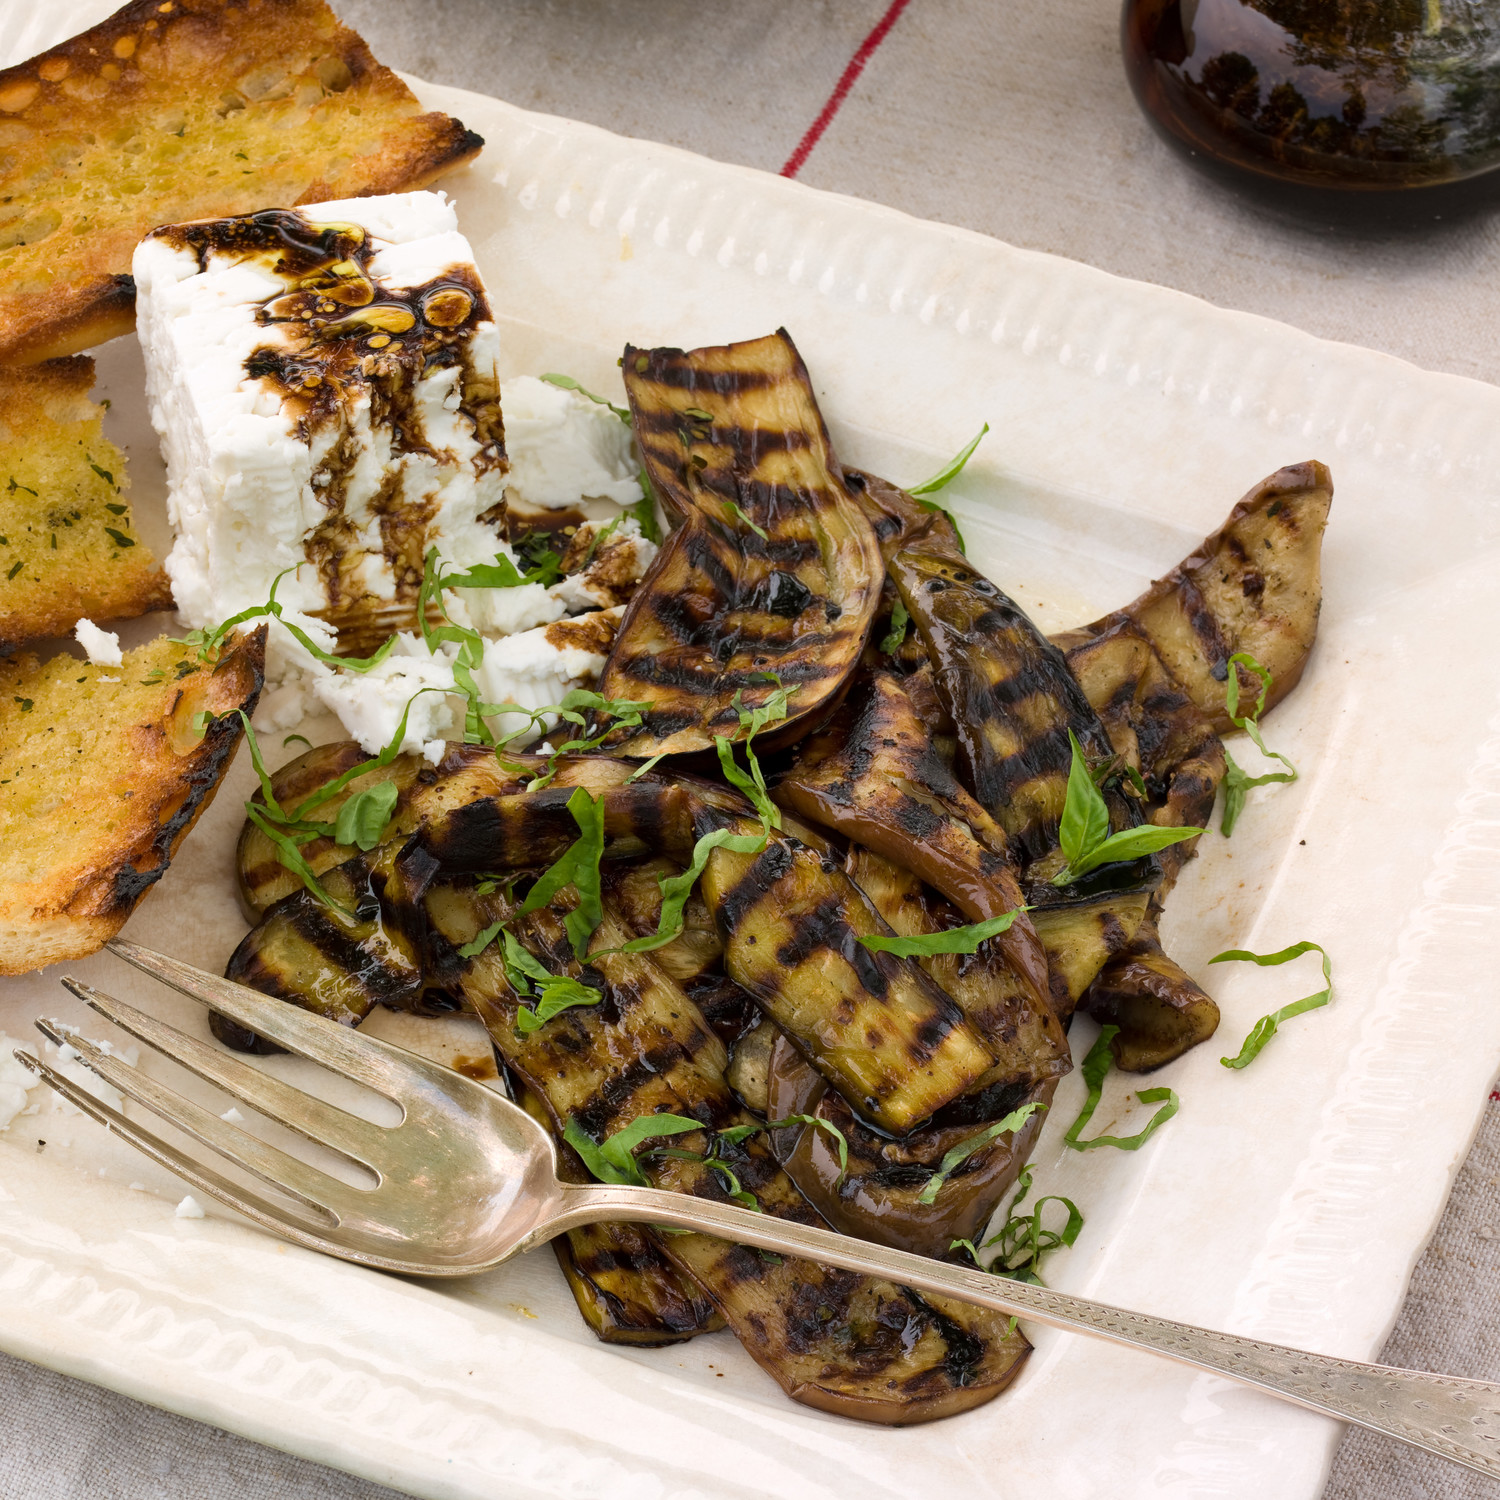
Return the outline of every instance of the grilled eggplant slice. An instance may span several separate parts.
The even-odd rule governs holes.
[[[1019,607],[979,573],[934,527],[908,538],[889,560],[890,571],[931,658],[936,691],[957,731],[959,770],[982,807],[1006,830],[1012,860],[1036,889],[1031,899],[1059,900],[1059,892],[1039,889],[1062,865],[1056,837],[1071,763],[1070,729],[1087,755],[1101,763],[1113,754],[1109,738],[1058,649],[1043,638]],[[1134,808],[1116,791],[1106,791],[1114,830],[1138,823]]]
[[[741,737],[738,702],[755,708],[775,690],[769,674],[796,691],[782,736],[818,711],[840,690],[859,658],[880,597],[882,570],[878,545],[859,504],[844,486],[802,359],[785,331],[755,341],[692,351],[626,348],[623,366],[637,437],[650,480],[675,526],[624,614],[599,689],[607,697],[653,703],[641,726],[604,742],[616,754],[641,757],[708,750],[717,736]]]
[[[1002,1135],[969,1156],[941,1186],[930,1205],[920,1201],[945,1154],[1028,1101],[1050,1106],[1056,1078],[1028,1088],[1000,1087],[954,1111],[955,1120],[933,1124],[899,1141],[884,1140],[865,1127],[782,1037],[774,1046],[769,1063],[767,1110],[770,1119],[810,1114],[838,1128],[847,1144],[847,1170],[829,1133],[801,1122],[775,1132],[774,1150],[793,1181],[822,1216],[845,1234],[940,1258],[956,1238],[973,1239],[989,1221],[1001,1198],[1014,1182],[1040,1131],[1044,1115],[1038,1110],[1017,1132]]]
[[[1122,616],[1132,619],[1151,640],[1169,671],[1219,733],[1232,729],[1225,707],[1224,689],[1231,655],[1248,651],[1273,674],[1266,707],[1270,708],[1298,683],[1315,638],[1321,602],[1320,548],[1334,489],[1326,466],[1311,461],[1281,469],[1250,491],[1232,510],[1225,524],[1175,568],[1124,609],[1083,628],[1088,635],[1100,635]],[[1244,673],[1241,685],[1247,695],[1259,691],[1259,681]]]
[[[725,936],[725,968],[869,1123],[884,1132],[902,1136],[970,1087],[993,1066],[994,1056],[951,998],[935,985],[916,962],[868,950],[857,939],[885,928],[861,892],[828,857],[790,838],[780,838],[758,855],[714,850],[703,874],[702,891]],[[752,832],[756,826],[743,819],[737,831]]]
[[[931,1420],[974,1407],[996,1396],[1016,1375],[1030,1347],[1005,1318],[888,1283],[793,1260],[765,1256],[707,1235],[674,1235],[659,1242],[677,1269],[691,1276],[713,1301],[746,1350],[795,1400],[846,1416],[896,1425]],[[469,965],[463,987],[509,1065],[546,1101],[556,1131],[571,1117],[596,1141],[640,1115],[664,1110],[702,1120],[707,1128],[751,1123],[722,1082],[723,1051],[690,1000],[646,955],[615,954],[593,960],[604,997],[597,1007],[572,1008],[524,1039],[514,1028],[516,1002],[491,949],[467,961],[455,955],[479,928],[478,914],[444,932],[458,962]],[[816,1224],[818,1217],[779,1168],[762,1136],[719,1150],[738,1182],[755,1195],[764,1212]],[[726,1196],[726,1181],[708,1162],[670,1158],[643,1165],[655,1186],[721,1199]],[[534,913],[516,929],[543,962],[560,969],[566,963],[566,939],[555,911]],[[608,910],[596,939],[596,948],[615,946],[629,935]],[[704,1152],[708,1134],[674,1138],[674,1149]]]
[[[725,1327],[724,1320],[696,1284],[673,1269],[647,1228],[630,1224],[594,1224],[556,1237],[550,1242],[583,1320],[603,1343],[659,1348]],[[584,1185],[593,1180],[572,1148],[558,1136],[554,1138],[560,1179]],[[510,1092],[535,1120],[552,1130],[552,1118],[541,1098],[518,1078],[509,1075]]]
[[[963,788],[937,752],[910,696],[893,673],[878,671],[862,675],[829,723],[802,743],[795,766],[776,786],[777,801],[906,867],[949,898],[970,921],[981,921],[1021,909],[1023,900],[1018,880],[1007,859],[1005,834]],[[1030,922],[1023,912],[997,941],[1017,985],[1035,1003],[1044,1004],[1047,988],[1046,956]]]
[[[1081,999],[1081,1007],[1102,1024],[1116,1024],[1121,1030],[1112,1042],[1112,1052],[1121,1070],[1146,1073],[1162,1066],[1213,1035],[1221,1018],[1218,1006],[1161,947],[1154,912],[1145,919],[1129,945],[1105,965]]]
[[[287,999],[340,1024],[356,1027],[377,1003],[397,1009],[419,1009],[424,991],[420,931],[411,920],[414,894],[400,860],[401,844],[393,841],[325,872],[321,884],[339,906],[327,906],[301,888],[274,905],[235,950],[226,968],[226,977],[265,993]],[[226,1045],[242,1051],[272,1053],[282,1050],[220,1014],[210,1013],[211,1030]]]
[[[1022,1089],[1063,1075],[1071,1069],[1069,1044],[1045,991],[1039,996],[1019,985],[997,939],[990,939],[971,954],[940,954],[915,960],[934,982],[952,998],[995,1055],[995,1062],[975,1085],[976,1091],[1007,1085]],[[892,930],[902,936],[922,936],[960,925],[962,915],[930,889],[912,871],[879,854],[854,845],[845,858],[846,871]]]
[[[1082,632],[1058,641],[1066,646],[1069,667],[1100,714],[1120,761],[1140,773],[1146,788],[1149,821],[1168,826],[1207,826],[1225,767],[1224,749],[1213,727],[1161,661],[1152,642],[1134,621],[1124,616],[1092,638]],[[1162,1066],[1213,1034],[1220,1018],[1216,1003],[1162,950],[1157,929],[1163,902],[1183,864],[1195,853],[1197,840],[1189,840],[1160,852],[1163,878],[1133,939],[1108,961],[1078,1002],[1100,1022],[1121,1028],[1111,1045],[1117,1064],[1126,1071],[1147,1071]]]

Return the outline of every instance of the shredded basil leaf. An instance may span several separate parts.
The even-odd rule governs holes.
[[[838,1186],[848,1174],[848,1142],[843,1132],[830,1121],[811,1114],[793,1113],[780,1120],[729,1127],[715,1133],[718,1139],[729,1144],[739,1144],[757,1133],[771,1131],[801,1124],[819,1129],[830,1135],[836,1144],[841,1171],[833,1186]]]
[[[534,1009],[518,1008],[515,1027],[522,1036],[533,1034],[562,1011],[572,1007],[597,1005],[601,997],[600,992],[585,984],[568,976],[549,975],[547,979],[539,984]]]
[[[247,817],[277,848],[278,862],[301,879],[306,889],[324,906],[337,911],[352,920],[355,914],[331,896],[321,884],[295,841],[271,823],[262,809],[252,802],[246,802]]]
[[[618,729],[639,727],[643,714],[653,706],[647,701],[613,700],[586,689],[569,690],[559,704],[532,709],[513,703],[480,705],[486,715],[520,715],[528,720],[526,725],[500,738],[497,750],[503,750],[517,739],[542,725],[547,717],[579,726],[586,724],[585,709],[599,716],[608,716],[615,721],[591,736],[578,736],[564,741],[550,754],[547,772],[532,780],[530,790],[544,789],[554,779],[561,756],[572,753],[583,753],[595,748]]]
[[[603,1143],[595,1143],[578,1125],[576,1117],[570,1117],[564,1132],[564,1140],[577,1151],[592,1174],[601,1181],[618,1185],[650,1186],[636,1160],[635,1149],[649,1139],[707,1130],[701,1122],[670,1113],[639,1116],[611,1133]]]
[[[1325,988],[1259,1019],[1245,1040],[1238,1056],[1221,1058],[1221,1063],[1228,1068],[1241,1069],[1250,1063],[1277,1032],[1280,1024],[1296,1016],[1330,1004],[1332,994],[1331,961],[1326,951],[1317,943],[1302,941],[1270,955],[1260,955],[1244,950],[1227,950],[1215,956],[1208,962],[1247,961],[1262,967],[1274,967],[1292,960],[1308,952],[1318,952],[1322,957],[1322,966]]]
[[[297,569],[288,567],[273,580],[266,604],[249,608],[222,622],[211,633],[194,632],[190,639],[196,644],[200,640],[199,659],[206,661],[235,627],[255,619],[269,617],[277,619],[308,653],[321,663],[358,673],[368,672],[387,658],[397,642],[397,636],[393,633],[372,656],[365,658],[339,656],[322,649],[299,627],[284,618],[283,607],[276,599],[276,592],[282,579]]]
[[[1066,863],[1052,879],[1054,886],[1065,887],[1101,865],[1139,857],[1202,834],[1199,827],[1165,827],[1151,823],[1110,834],[1108,808],[1089,770],[1081,747],[1072,730],[1068,729],[1072,758],[1063,813],[1059,828],[1059,841]]]
[[[1085,1151],[1105,1146],[1131,1151],[1139,1149],[1158,1128],[1178,1112],[1179,1102],[1174,1090],[1159,1087],[1138,1091],[1137,1098],[1143,1103],[1162,1103],[1162,1107],[1135,1136],[1125,1137],[1102,1135],[1086,1140],[1081,1139],[1081,1133],[1092,1117],[1102,1097],[1103,1082],[1113,1063],[1110,1044],[1121,1028],[1106,1024],[1085,1058],[1080,1070],[1088,1091],[1084,1106],[1064,1138],[1066,1145],[1076,1150]]]
[[[950,510],[938,503],[924,497],[937,493],[958,477],[983,438],[989,431],[989,424],[985,423],[978,434],[952,459],[927,480],[907,489],[907,493],[914,497],[924,509],[943,515],[952,527],[960,551],[966,555],[966,543],[956,519]]]
[[[1030,1214],[1018,1214],[1016,1210],[1029,1194],[1033,1179],[1033,1164],[1028,1163],[1017,1177],[1018,1191],[1008,1207],[1006,1221],[995,1235],[985,1242],[984,1249],[999,1245],[1000,1249],[988,1267],[991,1273],[1008,1278],[1041,1285],[1040,1269],[1043,1259],[1055,1250],[1073,1246],[1084,1224],[1084,1216],[1071,1199],[1055,1195],[1039,1198]],[[1061,1230],[1046,1229],[1043,1224],[1043,1209],[1053,1201],[1062,1204],[1067,1212],[1067,1220]],[[965,1248],[978,1265],[980,1256],[971,1240],[953,1240],[949,1249]]]
[[[1232,723],[1248,734],[1260,752],[1269,759],[1279,761],[1287,769],[1251,777],[1234,760],[1225,749],[1226,771],[1223,779],[1224,799],[1220,830],[1224,837],[1230,836],[1244,807],[1249,790],[1272,783],[1288,783],[1298,779],[1297,767],[1283,753],[1270,751],[1265,744],[1259,724],[1272,681],[1272,674],[1250,654],[1242,652],[1231,655],[1226,683],[1226,712]],[[1239,716],[1239,674],[1237,668],[1242,665],[1259,678],[1261,687],[1253,708],[1243,716]]]
[[[200,740],[205,737],[208,725],[218,717],[212,710],[200,710],[193,715],[191,723],[194,736]]]
[[[738,504],[732,501],[726,500],[722,502],[731,515],[763,540],[769,540],[768,533],[748,516]]]
[[[335,842],[344,845],[354,845],[367,852],[379,844],[398,797],[398,789],[395,781],[383,781],[354,795],[341,806],[335,824]]]
[[[503,920],[498,920],[485,928],[470,942],[460,946],[457,951],[462,958],[473,958],[485,951],[502,931],[504,926]]]
[[[633,782],[649,772],[658,762],[666,757],[667,752],[661,752],[642,763],[626,780],[626,784]]]
[[[579,787],[570,796],[567,807],[580,831],[580,837],[536,880],[516,915],[525,915],[545,907],[565,888],[571,886],[578,895],[577,905],[566,917],[564,925],[575,957],[582,963],[586,958],[589,940],[602,920],[599,867],[603,848],[603,803],[592,796],[585,788]]]
[[[907,493],[918,498],[938,492],[959,476],[984,437],[990,430],[987,421],[976,436],[957,454],[928,479],[916,485],[907,488]]]
[[[283,740],[283,748],[287,748],[295,741],[299,741],[305,745],[310,749],[313,748],[311,741],[302,735],[293,733],[285,736]]]
[[[935,1202],[944,1184],[963,1162],[993,1141],[1001,1134],[1018,1131],[1035,1112],[1047,1108],[1044,1104],[1034,1101],[1021,1107],[950,1149],[943,1157],[936,1172],[928,1181],[918,1199],[919,1204],[931,1206]]]
[[[634,504],[624,508],[624,514],[633,517],[638,523],[641,536],[654,544],[659,544],[662,538],[659,524],[657,520],[655,498],[644,469],[637,475],[643,491],[643,498]]]
[[[914,937],[871,934],[860,935],[859,942],[870,951],[891,953],[900,957],[923,957],[944,954],[973,954],[984,941],[1009,929],[1025,907],[980,922]]]
[[[595,404],[607,408],[627,426],[631,426],[631,416],[629,410],[616,405],[584,388],[572,377],[556,373],[549,373],[540,375],[540,379],[559,388],[576,392]]]
[[[887,655],[896,655],[904,643],[908,629],[910,617],[903,599],[898,595],[893,608],[888,632],[881,642],[879,649]]]

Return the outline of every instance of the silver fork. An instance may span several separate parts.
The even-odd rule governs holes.
[[[118,940],[107,945],[121,959],[281,1046],[389,1098],[405,1112],[395,1127],[378,1126],[296,1089],[222,1050],[71,978],[63,984],[98,1013],[266,1117],[370,1170],[376,1186],[356,1188],[258,1139],[50,1020],[36,1023],[49,1040],[71,1046],[97,1076],[285,1197],[285,1205],[245,1189],[95,1097],[46,1063],[21,1052],[14,1055],[72,1103],[203,1192],[298,1245],[379,1269],[417,1276],[457,1276],[481,1273],[572,1228],[596,1222],[640,1222],[718,1234],[738,1242],[868,1275],[1152,1352],[1238,1381],[1315,1411],[1370,1428],[1500,1478],[1500,1385],[1343,1360],[1153,1317],[753,1212],[735,1205],[645,1188],[562,1183],[549,1133],[518,1106],[450,1069],[132,943]]]

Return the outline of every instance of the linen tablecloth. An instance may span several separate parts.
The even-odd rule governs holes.
[[[761,169],[792,172],[804,181],[1169,287],[1461,375],[1500,381],[1500,221],[1435,225],[1422,237],[1358,242],[1285,227],[1204,182],[1154,136],[1132,101],[1119,64],[1117,0],[743,0],[333,0],[384,62],[414,74]],[[0,1358],[0,1495],[6,1500],[377,1500],[394,1493],[14,1360]],[[1494,1379],[1500,1369],[1500,1095],[1496,1093],[1383,1356],[1388,1362]],[[1351,1433],[1338,1454],[1325,1500],[1466,1500],[1500,1496],[1500,1486],[1371,1434]]]

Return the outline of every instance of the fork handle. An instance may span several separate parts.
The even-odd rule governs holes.
[[[635,1222],[715,1233],[732,1241],[886,1279],[919,1291],[957,1298],[1016,1318],[1034,1320],[1152,1352],[1227,1377],[1315,1411],[1378,1431],[1500,1479],[1500,1384],[1362,1363],[1308,1352],[1126,1310],[948,1262],[944,1262],[715,1201],[644,1188],[569,1185],[561,1215],[531,1237],[536,1245],[567,1229],[595,1222]]]

